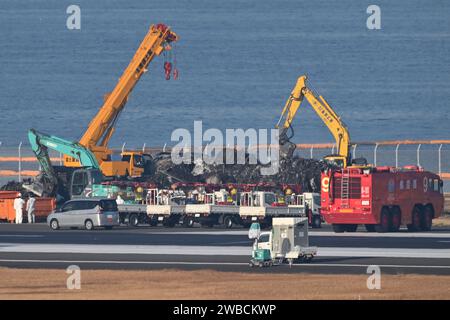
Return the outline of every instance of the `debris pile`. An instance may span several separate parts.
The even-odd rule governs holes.
[[[153,160],[151,169],[148,169],[145,181],[153,183],[163,188],[169,188],[173,183],[182,182],[196,182],[216,184],[238,183],[240,184],[266,182],[270,182],[280,184],[294,184],[301,185],[304,192],[320,192],[320,173],[328,166],[325,162],[313,159],[308,159],[297,157],[286,158],[280,160],[278,173],[271,175],[263,175],[260,170],[268,167],[260,164],[208,164],[200,160],[192,160],[190,164],[173,164],[170,153],[162,153],[155,156]],[[14,181],[10,181],[0,188],[0,190],[25,192],[21,183]]]
[[[8,181],[5,185],[1,186],[0,189],[2,191],[14,191],[23,192],[27,191],[22,187],[23,182],[12,181]]]
[[[147,180],[168,188],[174,182],[201,182],[215,184],[273,182],[281,184],[297,184],[302,186],[302,190],[306,192],[320,192],[320,172],[329,166],[325,162],[313,159],[308,159],[297,157],[288,158],[280,160],[278,173],[271,175],[263,175],[260,170],[267,166],[259,164],[207,164],[200,160],[193,161],[189,164],[180,164],[176,165],[171,161],[170,154],[156,156],[154,160],[154,173]]]

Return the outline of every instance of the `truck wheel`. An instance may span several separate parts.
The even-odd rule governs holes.
[[[367,232],[375,232],[375,225],[371,224],[365,224],[365,228]]]
[[[322,223],[320,215],[314,215],[312,221],[312,227],[315,228],[321,228],[321,221]]]
[[[93,222],[90,220],[86,220],[85,223],[85,229],[90,231],[91,230],[95,229],[94,228]]]
[[[137,214],[131,214],[129,217],[129,223],[128,221],[129,226],[136,227],[137,227],[139,223],[139,219]]]
[[[350,224],[348,225],[347,225],[345,229],[347,229],[344,231],[351,232],[356,232],[358,225],[356,224]]]
[[[342,233],[346,231],[346,226],[348,225],[342,224],[332,224],[333,231],[336,233]]]
[[[433,208],[429,205],[425,206],[425,207],[421,216],[421,224],[420,222],[421,230],[424,231],[430,231],[432,227],[433,212]]]
[[[52,230],[58,230],[59,228],[59,224],[57,220],[56,219],[52,219],[50,223],[50,226]]]
[[[188,228],[192,228],[194,225],[194,219],[190,217],[184,217],[183,222],[183,226]]]
[[[388,232],[391,228],[391,219],[389,211],[386,207],[383,207],[381,211],[380,219],[380,223],[376,225],[375,226],[375,231],[381,233]]]
[[[394,207],[391,211],[391,227],[390,231],[393,232],[398,232],[400,228],[401,224],[401,213],[399,208],[398,207]]]
[[[412,223],[407,225],[408,231],[412,232],[416,232],[420,230],[421,220],[421,210],[419,206],[414,206],[412,213]]]
[[[223,220],[223,226],[224,224],[225,228],[230,229],[232,228],[234,223],[233,224],[233,220],[232,217],[228,216],[225,216]]]

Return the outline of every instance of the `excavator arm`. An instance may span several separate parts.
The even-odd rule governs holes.
[[[58,178],[50,159],[48,149],[54,150],[68,156],[77,159],[81,164],[84,167],[92,169],[99,169],[99,165],[93,153],[80,144],[72,142],[50,135],[44,134],[33,129],[29,129],[28,136],[31,147],[36,156],[41,168],[41,174],[36,178],[32,184],[24,184],[24,188],[40,196],[54,194],[58,184]]]
[[[306,86],[307,77],[305,75],[298,78],[297,82],[283,109],[279,120],[276,126],[280,131],[280,150],[283,156],[288,157],[292,156],[296,146],[290,140],[293,134],[289,135],[289,130],[293,131],[292,128],[292,123],[304,99],[306,99],[314,110],[324,123],[333,136],[336,142],[337,154],[325,157],[325,160],[331,161],[340,166],[345,167],[350,163],[351,159],[349,151],[350,143],[350,137],[346,126],[340,118],[322,96],[316,96],[314,92]],[[281,127],[279,125],[283,123]]]

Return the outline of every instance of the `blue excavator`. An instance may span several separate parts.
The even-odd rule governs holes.
[[[94,184],[100,184],[104,179],[97,160],[95,156],[90,150],[76,142],[68,141],[58,137],[39,132],[31,128],[28,133],[29,141],[39,163],[41,170],[40,174],[31,182],[23,185],[25,189],[39,196],[50,197],[56,197],[57,201],[60,202],[75,198],[80,198],[89,197]],[[82,167],[73,168],[61,166],[53,166],[49,154],[49,149],[54,150],[62,154],[78,160]]]

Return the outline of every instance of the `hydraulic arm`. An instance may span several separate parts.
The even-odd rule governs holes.
[[[282,156],[287,157],[292,156],[296,146],[290,140],[294,134],[289,134],[289,131],[293,132],[292,127],[292,123],[299,108],[305,98],[330,131],[336,142],[337,154],[325,157],[325,160],[332,162],[341,167],[347,167],[351,161],[351,157],[349,152],[350,144],[350,137],[346,126],[340,118],[322,96],[316,96],[314,92],[306,86],[307,77],[304,75],[299,77],[296,84],[283,109],[279,120],[275,128],[280,128],[280,149]],[[279,126],[283,123],[281,127]]]
[[[99,169],[99,165],[93,153],[80,144],[72,142],[53,136],[41,133],[33,129],[29,129],[28,136],[32,149],[36,156],[41,168],[41,174],[36,178],[32,184],[24,184],[24,188],[25,188],[40,196],[54,194],[59,182],[58,177],[52,164],[49,155],[48,149],[54,150],[68,156],[75,158],[83,167],[91,169]]]

